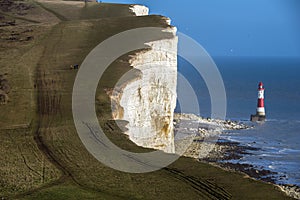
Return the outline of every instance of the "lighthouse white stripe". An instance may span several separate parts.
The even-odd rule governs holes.
[[[261,89],[258,93],[258,99],[264,99],[264,91],[262,90]]]
[[[257,110],[258,113],[265,113],[265,108],[263,107],[258,107]]]

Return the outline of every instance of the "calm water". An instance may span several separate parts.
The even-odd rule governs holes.
[[[276,172],[278,172],[278,183],[296,184],[300,187],[300,77],[300,61],[291,59],[265,58],[241,58],[237,59],[221,58],[217,58],[215,61],[223,77],[227,95],[227,118],[241,121],[252,124],[249,120],[250,115],[255,113],[257,97],[257,86],[259,81],[263,82],[266,88],[265,99],[267,118],[266,123],[262,124],[252,123],[255,125],[254,129],[231,132],[223,135],[222,138],[240,142],[243,145],[247,145],[260,148],[260,150],[252,152],[239,160],[234,160],[230,162],[249,163],[260,169],[267,169]],[[201,116],[210,116],[210,103],[208,91],[204,82],[199,74],[185,61],[180,59],[179,62],[179,72],[183,74],[189,81],[198,96]],[[180,105],[176,110],[180,111]],[[178,92],[180,92],[180,81],[179,86]],[[280,179],[279,176],[286,176]]]

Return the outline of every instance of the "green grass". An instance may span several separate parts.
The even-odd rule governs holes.
[[[39,199],[48,200],[63,200],[67,199],[78,200],[87,199],[85,200],[92,199],[111,200],[115,200],[122,199],[118,196],[116,196],[112,194],[108,194],[91,190],[86,190],[79,186],[77,186],[71,183],[65,183],[60,185],[54,186],[50,188],[44,189],[36,192],[31,195],[27,195],[22,199],[31,200]]]
[[[124,17],[129,16],[133,16],[133,12],[129,12],[129,5],[118,4],[102,3],[101,4],[93,2],[86,4],[82,1],[46,1],[48,2],[37,3],[42,7],[53,14],[58,18],[65,21],[74,20],[86,20],[90,19],[109,18]]]
[[[58,179],[61,175],[59,170],[54,167],[52,163],[47,160],[44,155],[39,149],[36,143],[33,139],[33,135],[31,132],[30,128],[28,129],[8,130],[4,131],[0,131],[0,138],[1,142],[0,153],[1,160],[0,171],[0,196],[9,196],[16,193],[25,192],[29,190],[35,189],[38,187]]]

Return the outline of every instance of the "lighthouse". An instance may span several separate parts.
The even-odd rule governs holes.
[[[255,115],[251,115],[251,121],[254,122],[261,121],[265,121],[266,117],[264,103],[264,90],[265,92],[264,86],[262,82],[260,82],[258,86],[258,101],[257,106],[256,113]]]

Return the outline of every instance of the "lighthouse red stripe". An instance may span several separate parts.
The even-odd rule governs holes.
[[[264,99],[258,99],[258,103],[257,107],[264,107]]]

